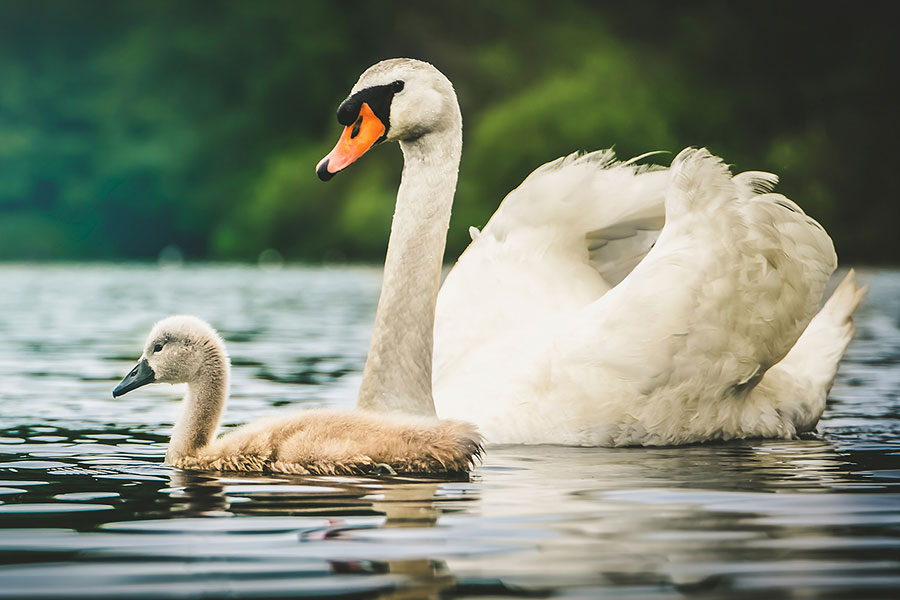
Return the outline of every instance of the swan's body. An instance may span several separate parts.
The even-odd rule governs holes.
[[[686,151],[677,157],[670,171],[643,172],[596,155],[569,159],[538,172],[510,196],[448,275],[438,300],[435,336],[435,402],[441,417],[468,415],[491,442],[593,445],[660,445],[746,437],[789,437],[812,428],[819,419],[840,358],[853,332],[849,317],[862,297],[851,276],[805,337],[817,336],[818,342],[799,344],[837,261],[826,231],[783,196],[769,193],[762,174],[733,177],[719,160],[704,151]],[[549,202],[535,192],[565,189],[572,195]],[[597,206],[605,191],[621,208]],[[665,210],[666,223],[661,232],[652,226]]]
[[[141,361],[113,392],[117,396],[150,382],[188,383],[182,416],[175,425],[165,462],[173,467],[200,470],[274,472],[301,474],[361,474],[373,471],[380,465],[387,465],[397,472],[416,473],[463,472],[469,469],[480,451],[480,437],[472,425],[423,417],[378,414],[370,411],[311,410],[263,420],[240,427],[218,438],[214,437],[228,394],[229,362],[222,340],[208,324],[194,317],[176,316],[160,321],[150,334]]]
[[[777,178],[767,173],[744,173],[733,177],[721,160],[705,151],[688,149],[677,156],[669,169],[650,169],[615,162],[610,151],[568,157],[543,166],[511,193],[449,274],[438,297],[434,324],[433,395],[438,415],[474,421],[491,443],[557,443],[577,445],[661,445],[747,437],[790,437],[816,426],[840,360],[853,332],[851,316],[864,294],[850,274],[821,312],[812,319],[837,260],[831,240],[821,226],[790,201],[770,191]],[[370,142],[399,140],[405,159],[372,348],[405,347],[405,361],[431,367],[429,352],[433,305],[461,147],[460,111],[448,80],[429,64],[405,59],[380,62],[363,74],[339,113],[340,121],[357,132],[375,117],[383,121]],[[326,180],[371,146],[348,150],[340,144],[317,168]],[[390,394],[363,393],[361,407],[403,408]],[[380,108],[364,115],[359,99],[369,99]],[[395,248],[416,250],[400,261]],[[421,384],[417,396],[424,399],[429,393]],[[381,313],[386,297],[392,313]],[[404,314],[402,303],[415,308]]]

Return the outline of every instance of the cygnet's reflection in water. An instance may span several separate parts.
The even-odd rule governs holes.
[[[381,598],[437,598],[441,591],[454,586],[457,580],[447,571],[446,562],[426,555],[416,556],[416,543],[435,548],[435,536],[423,536],[420,530],[435,527],[442,513],[463,510],[454,506],[460,499],[466,504],[478,497],[473,487],[463,481],[467,494],[443,493],[441,485],[454,481],[398,477],[380,479],[345,477],[253,476],[173,470],[169,477],[171,485],[167,492],[174,501],[170,508],[184,517],[254,516],[271,518],[275,517],[320,516],[328,520],[320,526],[299,531],[296,543],[365,543],[371,550],[367,557],[354,556],[351,560],[328,559],[335,575],[392,576],[404,583]],[[413,546],[402,559],[383,556],[381,549],[390,544],[409,543]],[[389,531],[395,529],[418,530],[410,536],[401,533],[395,540]]]
[[[412,582],[412,586],[398,589],[380,597],[385,600],[438,599],[442,591],[451,588],[458,582],[448,569],[445,561],[425,557],[400,560],[373,561],[367,565],[349,562],[332,562],[336,572],[345,573],[359,572],[360,568],[373,572],[401,576]],[[388,486],[383,489],[379,498],[372,502],[373,509],[384,514],[385,520],[381,529],[414,529],[435,527],[442,512],[437,505],[440,487],[438,483],[415,483],[404,485]]]

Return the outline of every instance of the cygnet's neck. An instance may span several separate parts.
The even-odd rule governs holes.
[[[166,463],[173,464],[178,458],[197,455],[199,451],[210,443],[214,437],[228,396],[229,374],[229,361],[226,353],[218,340],[205,340],[198,351],[202,353],[203,361],[194,379],[188,382],[188,391],[182,404],[182,413],[173,430],[166,456]]]
[[[462,124],[457,107],[455,118],[444,129],[428,133],[414,140],[400,142],[404,157],[403,175],[398,193],[384,269],[383,280],[370,349],[364,371],[358,405],[361,409],[435,416],[432,394],[432,360],[434,315],[453,197],[455,191],[462,145]]]

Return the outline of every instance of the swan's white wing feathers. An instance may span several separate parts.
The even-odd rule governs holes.
[[[773,191],[779,180],[778,176],[772,173],[756,171],[747,171],[735,175],[732,180],[736,187],[740,197],[745,200],[750,198],[755,195],[764,194]]]
[[[632,161],[618,163],[611,149],[584,154],[575,153],[548,163],[537,169],[517,188],[508,195],[482,231],[501,240],[513,233],[527,232],[536,248],[545,248],[551,243],[555,249],[561,237],[565,241],[564,250],[583,255],[584,246],[579,241],[584,237],[603,230],[616,239],[625,239],[638,229],[660,229],[664,218],[664,192],[666,177],[662,167],[634,165]]]
[[[613,369],[642,395],[664,388],[694,388],[706,397],[725,397],[731,388],[736,396],[752,387],[767,369],[784,357],[812,317],[827,279],[837,263],[831,241],[820,225],[805,215],[796,205],[778,194],[753,194],[771,179],[752,174],[732,178],[725,164],[704,150],[684,150],[673,163],[666,199],[667,222],[655,246],[622,283],[594,303],[583,315],[573,318],[567,339],[558,341],[593,364]],[[594,355],[586,357],[584,348],[596,348]]]
[[[617,167],[605,161],[596,179],[578,179],[577,159],[567,158],[512,193],[450,274],[439,299],[435,344],[435,397],[439,415],[476,419],[489,441],[588,445],[665,444],[748,436],[790,436],[798,430],[788,416],[791,399],[759,392],[770,368],[785,357],[811,319],[836,260],[831,240],[820,226],[791,201],[770,191],[777,178],[767,173],[745,173],[733,177],[723,162],[702,149],[681,152],[668,172],[631,173],[622,183]],[[610,187],[593,188],[599,208],[564,193],[543,206],[532,193],[566,186],[552,182],[552,174],[569,167],[581,190],[598,180]],[[653,242],[659,212],[649,194],[635,193],[641,184],[663,196],[666,224]],[[603,190],[624,192],[624,199],[604,198]],[[580,209],[581,220],[568,211],[573,205]],[[527,206],[544,214],[522,214]],[[551,207],[563,213],[555,222]]]
[[[506,198],[481,232],[470,229],[472,241],[444,282],[438,299],[435,338],[435,374],[437,379],[444,364],[450,364],[474,346],[483,345],[491,339],[534,323],[582,309],[619,281],[646,253],[663,222],[666,172],[650,167],[618,163],[610,149],[586,154],[571,154],[540,167]]]
[[[585,235],[589,261],[607,283],[611,286],[617,285],[646,255],[657,239],[665,219],[661,217],[642,218],[619,223],[605,228],[589,232]]]

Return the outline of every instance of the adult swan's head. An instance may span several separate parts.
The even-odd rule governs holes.
[[[430,134],[442,134],[448,144],[461,130],[461,116],[452,84],[442,73],[428,63],[412,59],[398,58],[383,61],[367,69],[361,76],[337,111],[337,119],[345,128],[336,146],[317,166],[317,174],[324,182],[351,164],[376,144],[386,141],[399,141],[402,146],[419,141],[427,141]],[[458,148],[445,148],[452,152]]]

